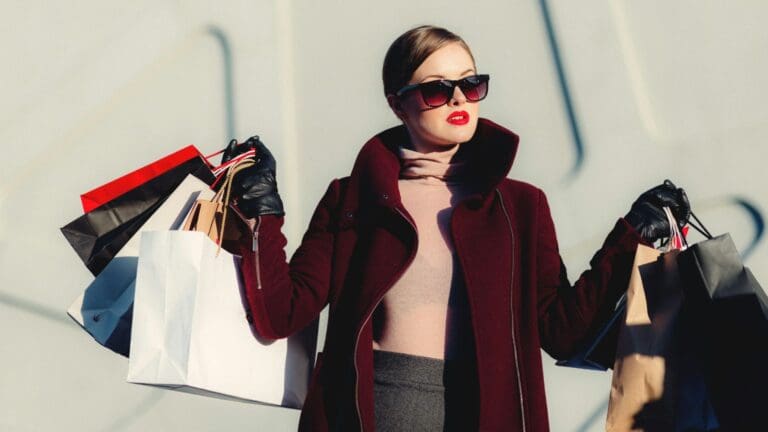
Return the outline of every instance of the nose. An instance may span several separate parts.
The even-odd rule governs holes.
[[[450,101],[450,104],[455,106],[460,105],[466,102],[467,100],[465,96],[458,85],[454,87],[452,97]]]

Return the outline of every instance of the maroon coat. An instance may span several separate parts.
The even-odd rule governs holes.
[[[478,431],[548,431],[548,423],[540,347],[557,359],[571,354],[597,320],[607,315],[626,287],[639,235],[621,218],[590,262],[591,266],[572,287],[559,254],[553,222],[544,192],[534,186],[507,178],[518,146],[518,135],[486,119],[480,119],[475,137],[460,148],[470,160],[472,178],[479,181],[480,191],[454,206],[450,230],[466,284],[476,348],[479,419]],[[400,169],[397,147],[409,138],[403,125],[379,133],[362,147],[350,176],[333,180],[315,210],[301,243],[288,264],[284,250],[287,241],[281,232],[284,218],[271,215],[256,218],[253,243],[243,248],[242,268],[250,310],[249,318],[258,333],[269,338],[287,337],[313,321],[326,304],[330,304],[328,326],[324,348],[318,359],[298,427],[302,431],[374,431],[374,414],[371,316],[378,303],[414,258],[418,242],[413,221],[401,202],[397,182]]]

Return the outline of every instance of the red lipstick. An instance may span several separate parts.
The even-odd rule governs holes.
[[[456,125],[464,125],[469,122],[470,118],[469,114],[465,111],[454,111],[447,117],[446,121],[451,124]]]

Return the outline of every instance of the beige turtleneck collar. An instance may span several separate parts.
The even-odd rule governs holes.
[[[398,147],[398,151],[402,164],[400,175],[400,179],[421,179],[424,183],[443,184],[448,184],[463,183],[461,177],[466,171],[467,161],[453,160],[461,144],[457,144],[451,148],[444,151],[435,151],[423,153],[401,146]]]

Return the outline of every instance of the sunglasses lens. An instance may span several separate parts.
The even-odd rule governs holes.
[[[488,81],[475,76],[464,79],[460,85],[460,87],[466,98],[470,101],[479,101],[485,98],[487,94],[488,86]]]
[[[423,84],[421,87],[421,92],[424,102],[431,107],[437,107],[446,104],[450,98],[452,87],[444,84],[440,80]]]
[[[459,81],[438,80],[421,84],[418,85],[423,101],[430,107],[438,107],[444,105],[450,100],[454,93],[454,87],[453,83],[457,83],[467,100],[475,102],[485,98],[488,90],[488,75],[480,75],[467,77]]]

